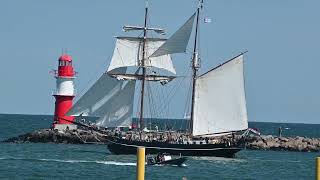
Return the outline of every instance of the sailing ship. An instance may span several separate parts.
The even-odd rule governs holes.
[[[200,61],[198,46],[200,15],[203,5],[203,0],[200,0],[196,11],[169,39],[147,36],[150,31],[160,34],[164,34],[164,29],[148,27],[148,7],[146,3],[144,22],[144,26],[123,26],[124,31],[141,31],[144,36],[120,36],[116,37],[115,49],[108,70],[96,82],[75,104],[67,114],[75,116],[98,116],[97,125],[107,127],[127,127],[132,125],[132,120],[136,90],[140,89],[139,106],[139,119],[137,128],[128,133],[121,132],[109,137],[108,149],[115,154],[136,154],[136,146],[144,146],[148,154],[168,153],[173,155],[194,156],[209,156],[232,157],[243,148],[243,139],[234,137],[236,133],[241,133],[248,129],[248,125],[244,83],[244,58],[242,53],[202,74],[199,73]],[[192,74],[191,78],[192,86],[190,109],[190,123],[186,132],[182,133],[150,131],[146,130],[144,112],[145,106],[146,82],[158,82],[162,84],[169,83],[177,78],[175,69],[172,62],[171,55],[177,53],[185,53],[186,48],[193,33],[194,39],[191,64]],[[161,69],[172,74],[171,75],[155,73],[153,69]],[[128,72],[129,67],[137,67],[132,73]],[[177,136],[176,140],[172,140],[171,136]]]

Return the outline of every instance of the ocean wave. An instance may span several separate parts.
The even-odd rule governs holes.
[[[52,162],[69,163],[93,163],[109,165],[126,166],[136,166],[136,163],[125,162],[109,161],[99,161],[81,160],[71,160],[53,159],[40,159],[24,158],[6,157],[0,157],[0,160],[14,160],[31,161],[39,161]]]
[[[256,158],[252,159],[249,160],[256,161],[273,162],[286,163],[300,163],[303,161],[297,160],[291,160],[277,159],[265,159]]]
[[[245,162],[248,160],[244,159],[231,158],[217,157],[190,157],[194,160],[208,161],[221,162]]]

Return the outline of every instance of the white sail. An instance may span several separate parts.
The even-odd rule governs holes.
[[[204,74],[197,79],[196,83],[195,100],[193,122],[193,134],[194,136],[226,132],[243,130],[248,128],[247,112],[246,107],[244,84],[243,59],[243,55],[241,55]]]
[[[128,81],[121,89],[121,91],[112,97],[111,97],[109,101],[99,108],[95,113],[100,115],[100,118],[98,119],[96,124],[99,126],[106,127],[115,127],[124,126],[128,127],[131,126],[131,120],[133,112],[134,93],[135,91],[135,82],[137,81]]]
[[[181,28],[180,28],[163,44],[151,55],[151,57],[155,57],[162,56],[167,54],[180,53],[185,52],[188,44],[193,27],[195,17],[196,13],[194,13],[185,23]]]
[[[125,37],[117,37],[116,43],[112,59],[110,64],[108,68],[108,72],[114,69],[120,68],[121,67],[138,66],[142,59],[142,49],[143,44],[142,42],[143,38]],[[175,74],[176,72],[173,66],[172,60],[170,55],[164,55],[156,57],[149,57],[152,53],[158,49],[165,41],[167,39],[153,38],[147,38],[146,41],[145,51],[148,58],[145,59],[145,66],[154,67],[164,69],[171,72]]]
[[[123,81],[118,80],[109,76],[108,74],[104,73],[95,83],[72,107],[67,113],[67,115],[77,116],[81,115],[86,116],[97,116],[96,111],[108,101],[113,95],[118,93],[120,91]],[[125,73],[126,72],[126,68],[120,68],[117,72],[121,73]]]

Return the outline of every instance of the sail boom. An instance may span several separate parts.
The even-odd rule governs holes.
[[[132,41],[138,41],[142,42],[143,41],[143,37],[139,37],[125,36],[115,36],[116,39],[126,39]],[[146,41],[165,41],[168,39],[164,38],[146,38]]]
[[[161,28],[157,28],[147,27],[147,28],[140,26],[132,26],[126,25],[124,26],[123,27],[123,31],[127,32],[130,31],[140,31],[138,30],[142,31],[146,30],[149,31],[153,31],[160,34],[164,35],[165,34],[165,30]]]
[[[131,80],[141,80],[145,79],[147,81],[170,81],[177,77],[175,76],[168,76],[152,75],[145,75],[145,76],[138,74],[110,74],[109,72],[109,75],[113,77],[118,79]]]
[[[204,134],[198,135],[193,136],[195,137],[215,137],[229,135],[235,133],[241,132],[246,130],[249,128],[245,128],[245,129],[233,131],[229,131],[216,133]]]

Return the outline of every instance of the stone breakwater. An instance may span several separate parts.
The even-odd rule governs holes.
[[[94,131],[77,129],[78,130],[62,131],[55,130],[49,129],[41,129],[35,131],[14,137],[8,139],[2,142],[15,143],[26,143],[30,142],[35,143],[54,143],[75,144],[96,143],[103,143],[107,142],[106,137],[106,136],[100,133]]]
[[[320,140],[319,138],[315,138],[299,137],[300,136],[294,137],[280,137],[268,135],[267,136],[263,135],[259,136],[250,136],[246,138],[246,147],[247,149],[260,150],[264,150],[285,151],[289,151],[310,152],[319,152],[320,150]]]
[[[15,143],[26,143],[30,142],[37,143],[57,143],[74,144],[97,143],[107,144],[106,135],[95,131],[87,130],[76,129],[78,130],[63,131],[63,132],[55,130],[49,129],[41,129],[5,140],[2,142]],[[320,138],[294,137],[280,137],[268,135],[254,136],[251,135],[246,138],[246,148],[254,150],[263,150],[286,151],[314,152],[320,152]]]

